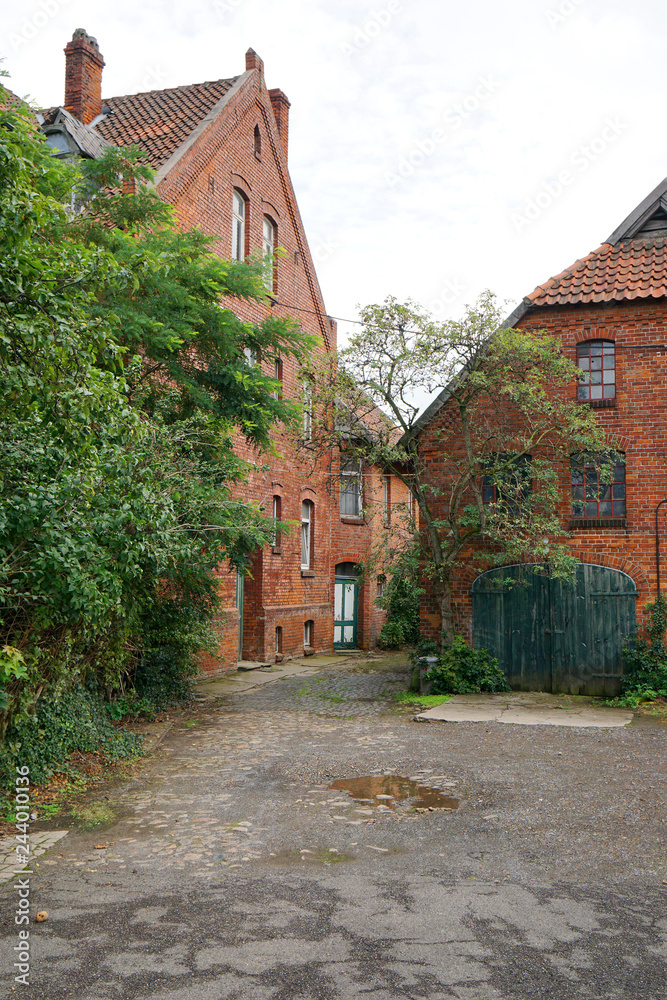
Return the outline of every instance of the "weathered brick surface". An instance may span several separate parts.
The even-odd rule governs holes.
[[[543,330],[561,339],[566,355],[576,363],[576,345],[583,341],[601,339],[614,341],[616,352],[616,399],[614,407],[595,410],[597,420],[604,431],[610,446],[626,454],[626,522],[623,528],[573,528],[567,545],[579,560],[624,571],[635,581],[638,593],[638,618],[642,620],[645,602],[656,597],[655,509],[659,502],[667,497],[667,302],[665,298],[644,298],[609,303],[544,307],[532,310],[518,324],[518,328],[533,331]],[[472,605],[469,588],[482,568],[471,564],[472,548],[462,554],[462,565],[455,574],[453,594],[458,627],[465,636],[472,637]],[[446,405],[420,435],[420,449],[432,480],[442,482],[447,477],[437,435],[452,422],[453,410]],[[436,636],[440,628],[440,614],[434,594],[425,594],[422,605],[423,632]],[[560,470],[561,502],[558,515],[564,528],[570,526],[570,466],[564,462]],[[667,584],[667,544],[663,543],[662,588]],[[667,506],[661,510],[663,537],[667,512]],[[577,389],[573,384],[568,396],[575,401]]]
[[[336,348],[336,324],[328,319],[287,167],[288,101],[282,91],[265,89],[261,59],[254,53],[248,53],[246,72],[228,94],[223,109],[199,131],[197,138],[169,160],[158,174],[158,193],[172,203],[183,228],[198,226],[215,238],[215,249],[225,259],[232,255],[232,200],[234,188],[246,199],[246,253],[261,251],[263,216],[268,215],[276,228],[276,245],[285,249],[277,264],[272,306],[232,301],[228,305],[245,320],[259,322],[269,313],[298,318],[304,330],[319,337],[322,351]],[[239,493],[262,505],[270,516],[274,496],[281,497],[281,519],[293,527],[280,535],[279,543],[256,554],[244,586],[243,658],[273,662],[276,654],[276,628],[282,629],[282,656],[303,655],[305,621],[313,621],[313,646],[319,651],[333,648],[333,600],[335,565],[340,562],[364,560],[382,528],[382,517],[368,517],[360,523],[341,523],[339,505],[339,456],[330,454],[315,462],[303,460],[285,435],[275,434],[279,457],[256,456],[240,438],[235,443],[240,455],[255,466]],[[218,655],[202,657],[202,669],[212,672],[233,668],[237,659],[239,614],[236,608],[236,573],[222,566],[219,575],[223,609],[216,622],[219,641]],[[374,578],[360,588],[359,646],[373,646],[385,617],[376,604],[377,584]],[[312,501],[314,512],[312,574],[301,574],[301,504],[306,500]],[[283,391],[287,397],[300,395],[295,363],[286,357],[283,364]],[[255,128],[259,128],[261,154],[256,153]],[[379,480],[378,470],[370,470],[371,478]]]

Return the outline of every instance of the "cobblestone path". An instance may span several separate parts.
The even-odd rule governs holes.
[[[185,715],[155,753],[104,802],[115,820],[91,833],[73,831],[36,861],[30,887],[32,910],[47,909],[48,921],[31,926],[31,997],[95,1000],[266,1000],[426,997],[495,998],[665,998],[667,872],[664,854],[664,770],[667,727],[645,725],[612,731],[481,724],[415,724],[393,695],[407,687],[407,665],[360,662],[286,678]],[[393,798],[390,790],[355,800],[332,782],[369,776],[395,793],[398,775],[458,799],[458,809],[415,811],[415,800]],[[5,919],[0,970],[9,997],[12,993],[15,892],[11,882],[1,889]]]

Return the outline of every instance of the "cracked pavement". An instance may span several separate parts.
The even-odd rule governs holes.
[[[31,925],[31,997],[49,1000],[136,1000],[328,1000],[404,998],[657,1000],[667,996],[667,876],[664,799],[667,726],[647,723],[611,730],[502,725],[496,722],[415,725],[412,711],[396,710],[392,693],[407,688],[408,668],[395,657],[319,667],[235,695],[184,716],[133,775],[107,792],[115,820],[92,832],[72,832],[38,860],[31,881],[31,911],[48,910],[48,921]],[[13,982],[15,891],[11,882],[2,887],[2,983],[8,997],[29,989]],[[391,775],[406,777],[460,800],[457,810],[414,811],[414,800],[390,798],[399,786]],[[331,782],[371,775],[386,797],[355,800]]]

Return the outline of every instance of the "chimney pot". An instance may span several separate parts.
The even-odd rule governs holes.
[[[79,28],[74,31],[72,39],[65,48],[66,62],[65,92],[64,107],[84,124],[90,124],[101,112],[101,86],[102,70],[105,64],[96,39],[88,34],[84,29]]]

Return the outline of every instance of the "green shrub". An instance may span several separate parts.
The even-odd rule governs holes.
[[[98,752],[111,761],[127,758],[139,751],[142,737],[115,728],[112,724],[101,693],[93,684],[86,686],[79,684],[56,700],[40,699],[34,715],[20,717],[8,730],[0,750],[0,784],[5,787],[13,783],[15,766],[27,765],[30,769],[31,784],[43,784],[57,771],[67,772],[66,758],[75,751]]]
[[[624,674],[621,680],[621,698],[615,699],[613,703],[635,708],[640,702],[652,700],[658,697],[667,698],[667,650],[665,646],[665,633],[667,625],[667,602],[663,597],[647,605],[648,619],[644,635],[635,634],[623,647]]]
[[[499,668],[497,659],[490,656],[487,650],[475,650],[469,647],[461,636],[457,636],[449,646],[441,653],[438,664],[430,669],[425,677],[433,683],[432,694],[461,694],[510,690],[505,673]]]
[[[386,586],[384,595],[377,603],[387,611],[387,621],[381,630],[379,644],[381,648],[396,648],[406,645],[413,645],[418,642],[420,626],[419,609],[419,601],[421,590],[418,584],[418,565],[409,557],[409,553],[404,555],[388,570],[392,574]]]

